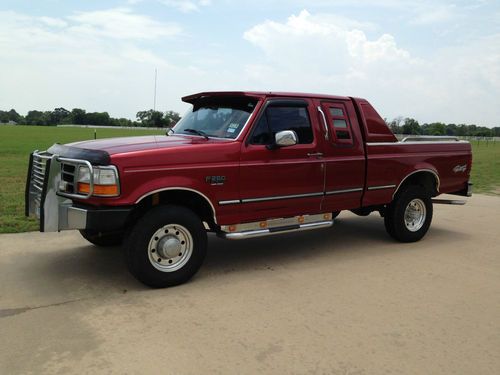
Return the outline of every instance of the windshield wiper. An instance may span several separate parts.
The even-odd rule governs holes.
[[[205,133],[202,131],[196,129],[188,128],[187,129],[183,129],[183,131],[191,133],[202,136],[206,139],[208,140],[209,138],[209,136]]]

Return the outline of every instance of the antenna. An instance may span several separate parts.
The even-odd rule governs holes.
[[[157,87],[157,68],[155,68],[155,72],[154,87],[154,101],[153,110],[156,111],[156,103]]]

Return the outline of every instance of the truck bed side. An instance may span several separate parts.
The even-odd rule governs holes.
[[[382,119],[366,100],[353,98],[360,119],[361,129],[365,143],[366,169],[365,191],[362,200],[362,206],[370,206],[390,203],[397,192],[403,184],[411,179],[420,178],[433,187],[432,195],[434,196],[444,193],[454,193],[466,190],[470,175],[472,157],[470,142],[453,140],[423,141],[415,141],[399,142]]]

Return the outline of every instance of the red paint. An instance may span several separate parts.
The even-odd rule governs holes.
[[[132,206],[143,196],[158,190],[178,187],[195,190],[207,197],[215,208],[218,224],[230,224],[263,219],[358,208],[364,206],[389,204],[396,189],[368,190],[368,186],[399,185],[408,174],[421,169],[434,171],[440,178],[440,194],[462,190],[468,182],[471,166],[471,146],[464,142],[454,142],[430,144],[399,144],[381,118],[366,100],[339,96],[291,93],[239,92],[198,93],[182,99],[191,103],[204,96],[249,96],[260,100],[246,126],[237,139],[208,139],[192,135],[132,137],[74,143],[77,147],[106,150],[111,156],[111,163],[118,167],[122,194],[116,198],[93,198],[85,203],[101,206]],[[313,144],[304,144],[272,150],[260,145],[251,145],[246,142],[264,104],[270,98],[298,98],[306,100],[314,135]],[[303,198],[223,205],[218,204],[223,201],[346,190],[360,187],[361,191]],[[225,185],[210,185],[205,180],[206,176],[226,176]],[[337,120],[345,120],[349,139],[336,138],[347,135],[333,123]],[[318,106],[324,111],[328,125],[329,140],[325,140],[325,128]],[[466,172],[455,173],[453,167],[467,164]],[[307,155],[322,152],[322,157]],[[372,142],[385,142],[375,146]]]

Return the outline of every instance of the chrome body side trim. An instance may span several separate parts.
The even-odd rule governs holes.
[[[447,144],[466,143],[470,143],[467,141],[462,140],[456,141],[448,140],[438,140],[436,141],[420,141],[390,142],[367,142],[366,145],[369,146],[399,146],[428,144]]]
[[[354,188],[338,190],[334,190],[325,192],[325,195],[329,195],[342,194],[347,193],[358,192],[363,190],[364,189],[360,187],[358,188]]]
[[[319,192],[317,193],[299,194],[295,195],[277,196],[264,197],[258,198],[248,198],[240,200],[237,199],[233,200],[226,200],[217,202],[220,205],[227,205],[245,203],[250,203],[266,201],[277,200],[298,198],[311,197],[326,195],[331,195],[349,193],[362,191],[363,190],[362,186],[357,188],[353,188],[329,191],[324,193]]]
[[[318,192],[320,193],[315,193],[297,194],[293,195],[273,196],[269,197],[251,198],[243,199],[242,198],[241,203],[250,203],[266,201],[279,200],[288,199],[301,198],[314,197],[321,196],[325,193],[321,192]]]
[[[217,224],[216,211],[216,210],[213,204],[209,198],[204,194],[197,190],[189,188],[183,187],[169,187],[167,188],[162,188],[154,190],[144,194],[135,201],[135,204],[139,203],[141,200],[153,194],[165,191],[174,190],[183,190],[193,192],[198,194],[206,200],[209,204],[212,209],[213,213],[213,215],[214,223]]]
[[[374,186],[369,186],[368,189],[369,190],[371,191],[374,190],[391,189],[396,187],[395,183],[390,185],[386,185]]]
[[[242,202],[238,199],[235,200],[229,200],[223,201],[219,201],[218,204],[222,206],[224,205],[239,204]]]
[[[422,172],[428,172],[433,174],[435,178],[436,182],[436,190],[438,194],[440,190],[440,180],[439,176],[436,171],[429,169],[420,169],[410,173],[401,180],[393,194],[392,198],[394,199],[395,194],[397,193],[404,182],[405,180],[414,174]]]

